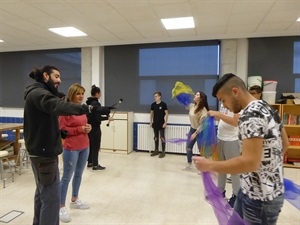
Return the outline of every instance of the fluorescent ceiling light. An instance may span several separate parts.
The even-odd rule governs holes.
[[[73,27],[61,27],[59,28],[49,28],[50,31],[62,36],[67,37],[75,37],[82,36],[86,36],[88,35],[83,32]]]
[[[0,42],[4,42],[5,41],[0,39]]]
[[[178,29],[184,29],[191,28],[195,28],[194,20],[193,17],[179,17],[181,18],[177,18],[161,19],[161,20],[164,26],[167,30]]]
[[[297,20],[297,22],[300,22],[300,16]]]

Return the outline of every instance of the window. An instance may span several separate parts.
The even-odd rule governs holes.
[[[58,50],[25,51],[19,52],[8,52],[0,53],[0,77],[1,81],[0,86],[0,105],[3,107],[14,107],[23,108],[24,104],[24,93],[25,87],[34,82],[28,75],[34,68],[41,68],[45,65],[52,65],[58,68],[61,73],[62,82],[59,87],[59,91],[66,93],[71,84],[76,83],[81,83],[81,49],[60,49]]]
[[[162,101],[167,103],[170,113],[186,113],[186,109],[177,102],[171,95],[172,90],[176,82],[180,81],[192,87],[194,92],[201,91],[205,92],[208,97],[209,104],[212,109],[217,109],[217,100],[211,96],[212,87],[218,79],[219,71],[219,41],[209,41],[202,42],[198,41],[196,42],[186,42],[157,44],[139,45],[113,46],[105,47],[105,85],[106,97],[105,102],[110,105],[120,97],[124,99],[123,110],[139,112],[150,112],[150,104],[154,102],[153,93],[157,91],[162,92]]]
[[[299,93],[300,91],[300,41],[295,41],[294,44],[294,49],[293,66],[293,72],[295,76],[295,93]]]

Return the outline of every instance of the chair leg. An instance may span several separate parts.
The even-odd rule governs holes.
[[[10,176],[12,180],[13,183],[14,181],[14,171],[12,169],[12,165],[11,167],[10,160],[7,158],[3,158],[5,157],[1,158],[0,162],[1,178],[1,179],[3,183],[3,188],[7,187],[6,186],[6,184],[7,176],[5,175],[4,177],[4,173],[5,174],[7,173],[5,172],[3,164],[3,160],[7,162],[9,170],[9,172],[11,176]]]
[[[6,158],[9,168],[11,174],[12,182],[14,182],[14,173],[12,169],[8,158]]]
[[[3,160],[2,162],[3,158],[1,158],[0,161],[0,166],[1,180],[3,184],[3,188],[7,187],[6,186],[5,183],[6,185],[5,181],[6,183],[6,177],[4,177],[4,171]]]

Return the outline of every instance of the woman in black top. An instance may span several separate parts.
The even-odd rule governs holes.
[[[88,159],[88,163],[87,167],[94,167],[91,169],[96,170],[104,170],[105,168],[98,163],[98,159],[101,142],[101,121],[106,120],[112,121],[114,119],[111,117],[109,117],[110,109],[107,107],[102,107],[99,101],[99,99],[101,96],[101,92],[100,88],[94,85],[93,85],[91,89],[91,97],[90,97],[86,100],[87,105],[93,105],[91,106],[96,107],[100,110],[94,111],[88,115],[88,122],[92,127],[92,131],[87,135],[89,135],[90,145],[90,150]]]

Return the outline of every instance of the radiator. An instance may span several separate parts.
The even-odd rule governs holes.
[[[154,135],[153,130],[150,126],[149,124],[138,124],[137,127],[137,150],[140,150],[153,151],[155,147],[154,144]],[[187,138],[187,133],[189,132],[190,126],[188,125],[168,125],[166,129],[165,130],[165,137],[168,141],[168,139],[179,138]],[[176,153],[185,154],[186,152],[186,142],[184,142],[180,144],[178,144],[167,142],[166,145],[166,152],[172,153]],[[198,155],[199,151],[196,142],[193,148],[193,153]],[[159,139],[159,148],[161,151],[161,142]]]

